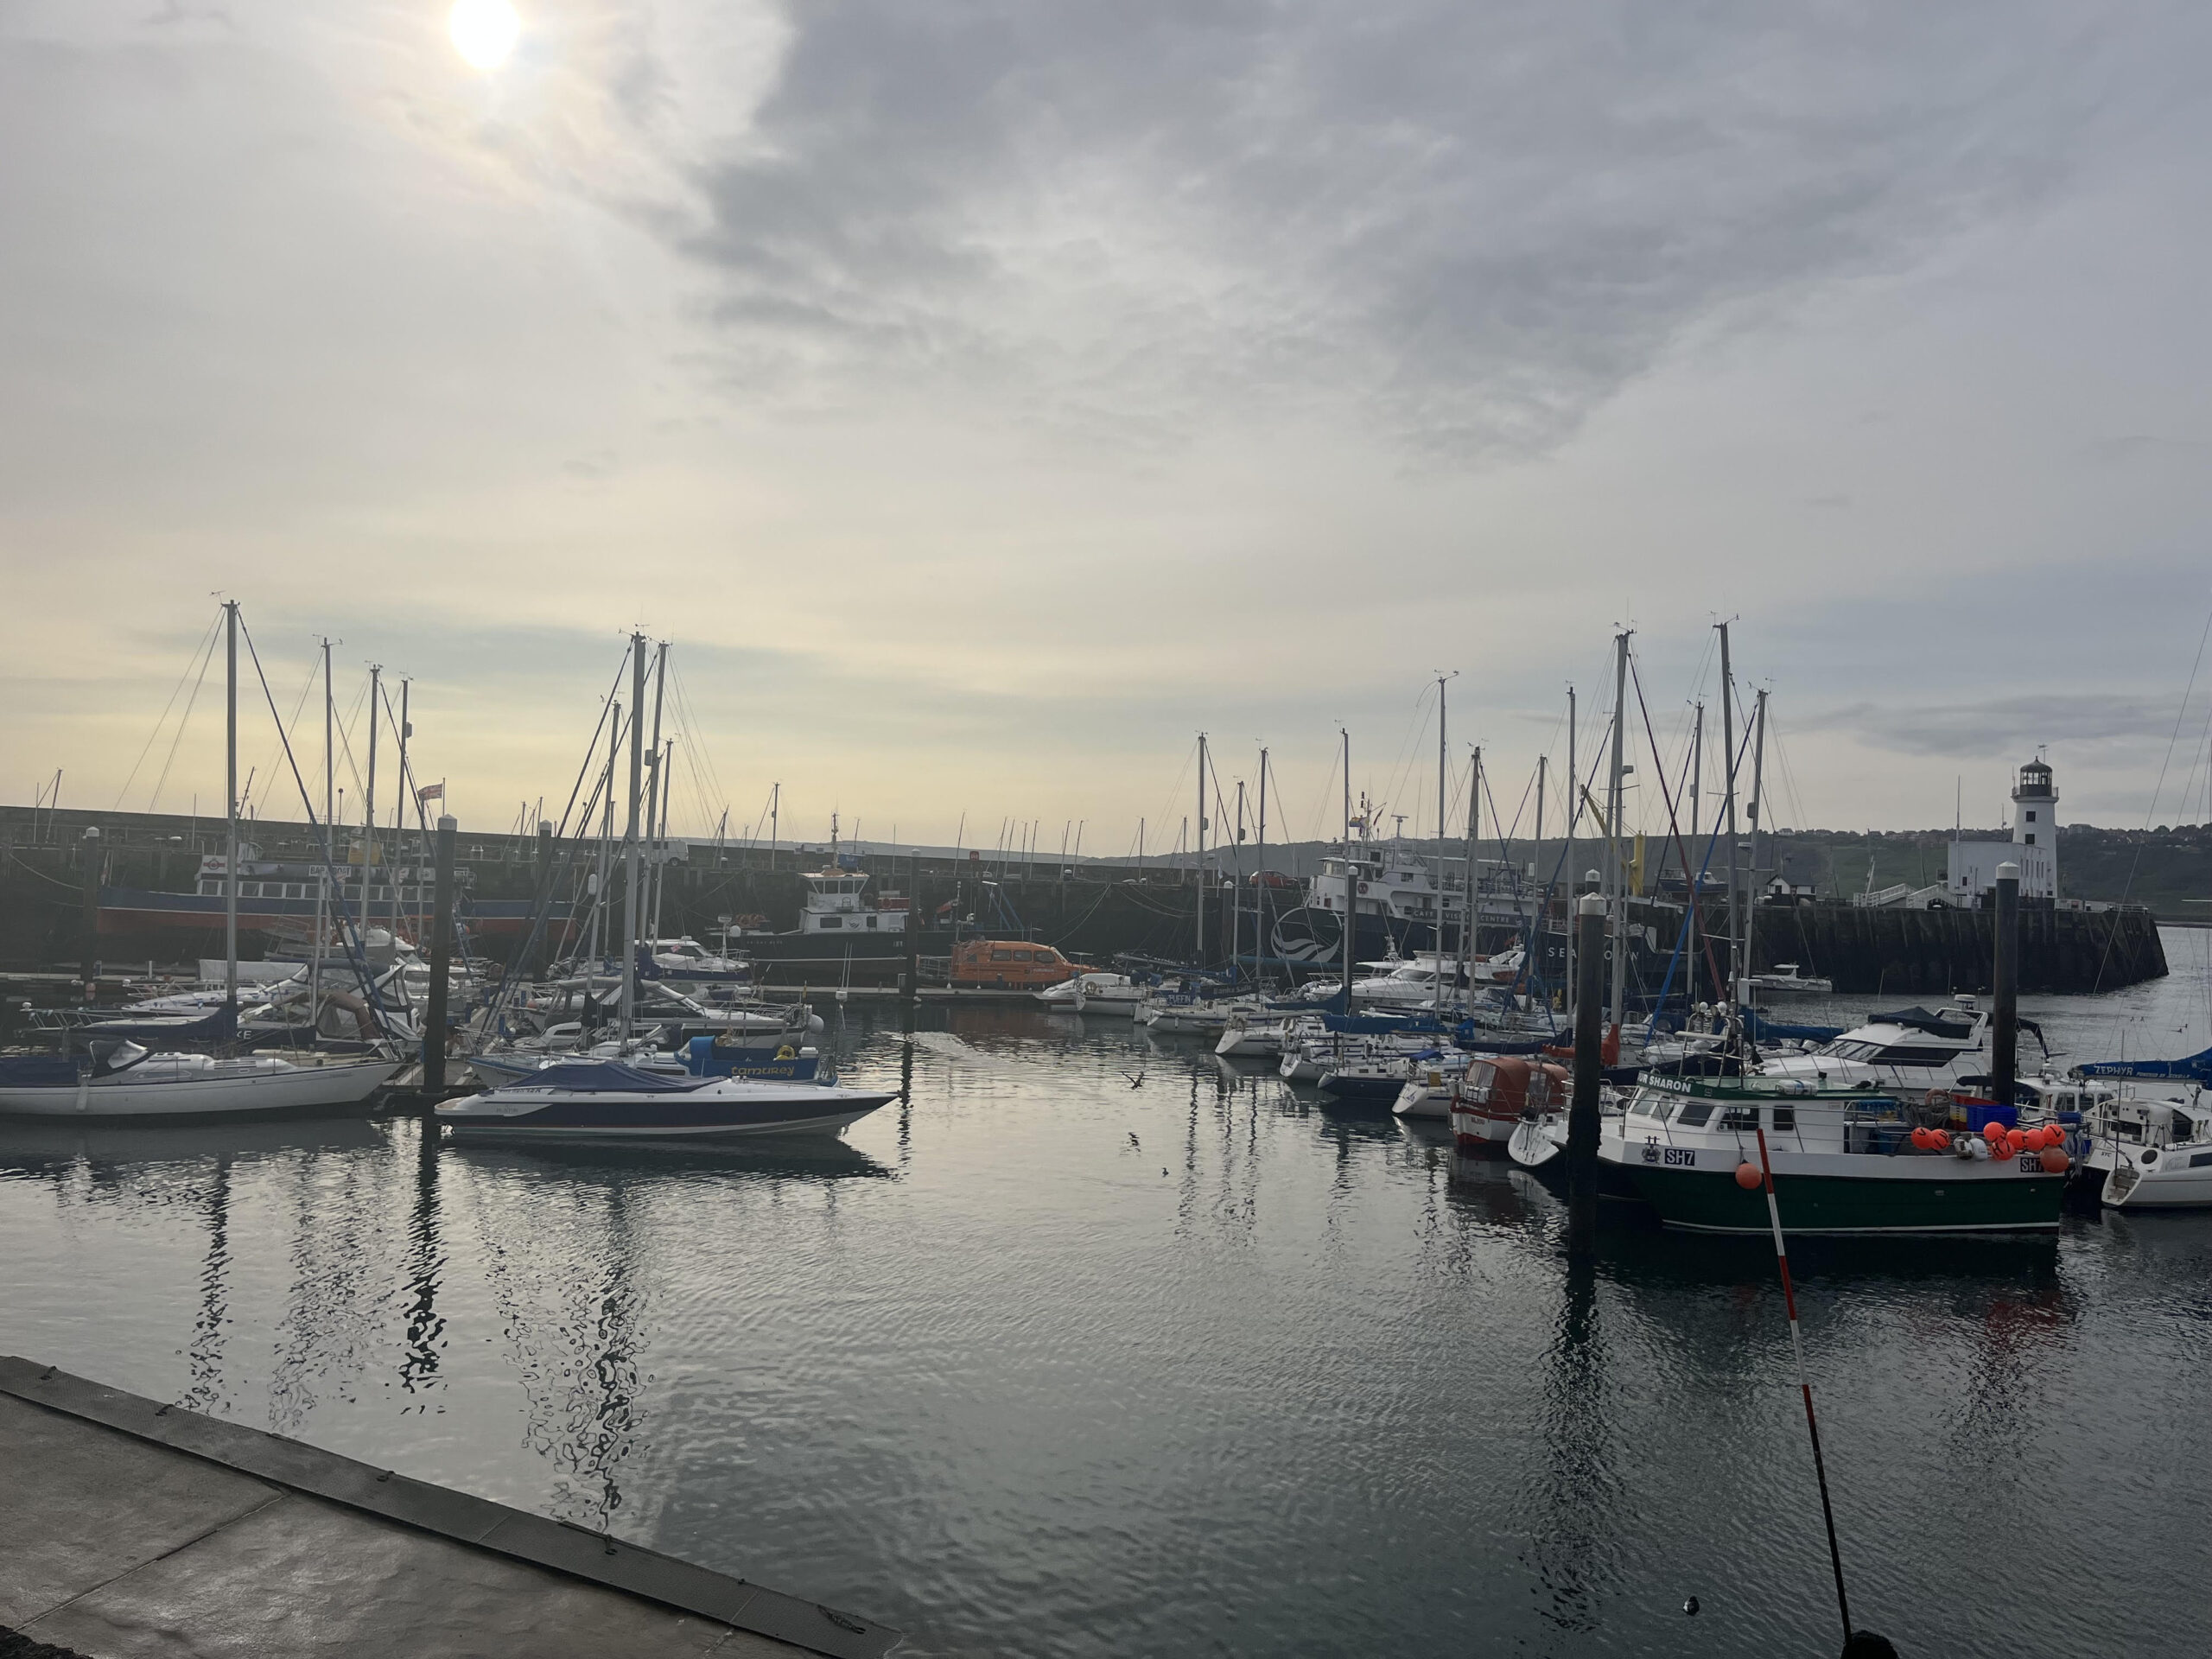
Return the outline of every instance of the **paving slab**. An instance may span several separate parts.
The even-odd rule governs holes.
[[[308,1446],[0,1356],[0,1629],[99,1659],[274,1659],[281,1656],[406,1654],[411,1659],[527,1654],[543,1659],[634,1655],[639,1659],[750,1659],[814,1652],[838,1659],[877,1659],[901,1641],[898,1630],[687,1562]]]
[[[0,1627],[20,1627],[72,1599],[280,1498],[280,1490],[245,1475],[202,1463],[0,1394]]]

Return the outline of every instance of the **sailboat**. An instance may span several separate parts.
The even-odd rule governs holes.
[[[637,1052],[642,893],[640,822],[645,795],[642,720],[631,720],[630,779],[623,849],[626,881],[619,1033],[609,1055],[581,1055],[524,1069],[489,1091],[439,1103],[435,1120],[458,1139],[527,1137],[578,1139],[710,1139],[793,1133],[831,1134],[897,1097],[896,1093],[848,1089],[798,1078],[798,1050],[773,1054],[766,1064],[791,1066],[785,1077],[734,1076],[735,1058],[716,1064],[711,1032],[691,1045],[700,1073],[671,1075],[673,1066]],[[634,633],[630,644],[633,711],[644,707],[646,640]],[[500,1064],[473,1060],[480,1074],[498,1076]],[[687,1007],[705,1014],[702,1006],[682,998]],[[790,1034],[803,1035],[804,1021]]]
[[[162,1051],[119,1035],[90,1037],[77,1053],[0,1058],[0,1116],[88,1118],[232,1118],[359,1108],[396,1074],[403,1062],[392,1057],[324,1065],[302,1065],[262,1055],[225,1057]],[[239,624],[238,602],[226,601],[227,658],[226,761],[229,808],[226,889],[226,997],[219,1014],[235,1030],[238,1016],[238,914],[237,644]]]

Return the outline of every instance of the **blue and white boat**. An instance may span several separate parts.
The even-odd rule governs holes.
[[[458,1139],[721,1140],[779,1135],[832,1135],[897,1097],[897,1093],[728,1077],[703,1077],[664,1076],[612,1060],[579,1060],[547,1066],[516,1082],[483,1093],[439,1103],[435,1119]]]

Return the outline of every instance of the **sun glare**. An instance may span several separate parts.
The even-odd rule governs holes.
[[[511,53],[520,32],[520,19],[509,0],[456,0],[449,14],[448,30],[454,44],[462,59],[476,69],[488,71],[499,66]]]

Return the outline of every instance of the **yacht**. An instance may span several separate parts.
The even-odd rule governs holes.
[[[1749,991],[1761,997],[1784,996],[1828,996],[1834,994],[1834,982],[1826,977],[1804,974],[1797,963],[1776,963],[1770,972],[1748,976],[1744,982]]]
[[[1939,1012],[1917,1007],[1871,1016],[1867,1021],[1806,1052],[1782,1055],[1764,1060],[1757,1069],[1761,1077],[1823,1089],[1878,1088],[1910,1090],[1959,1090],[1987,1068],[1986,1043],[1989,1017],[1971,995],[1961,995]],[[2031,1022],[2022,1021],[2023,1029],[2035,1030]]]
[[[1033,994],[1037,1003],[1052,1012],[1131,1017],[1146,999],[1147,988],[1124,974],[1088,970]]]

